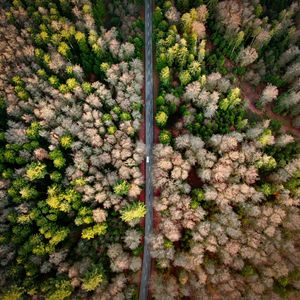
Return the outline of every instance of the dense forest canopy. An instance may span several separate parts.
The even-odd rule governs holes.
[[[299,274],[299,236],[300,158],[299,154],[300,72],[300,58],[299,3],[294,1],[157,1],[154,13],[156,66],[159,78],[156,102],[156,122],[159,129],[159,142],[154,153],[156,160],[154,173],[156,193],[154,207],[157,212],[156,228],[151,240],[152,254],[156,262],[152,282],[152,298],[157,299],[276,299],[284,298],[299,299]]]
[[[292,0],[172,0],[156,0],[153,7],[155,139],[153,180],[154,188],[154,229],[149,240],[152,260],[149,299],[165,300],[172,299],[300,299],[300,81],[300,3]],[[61,300],[66,299],[138,299],[143,261],[145,201],[145,143],[144,50],[144,0],[2,0],[0,7],[0,298],[5,300],[32,299]]]
[[[1,140],[0,161],[1,183],[1,234],[0,243],[1,269],[0,282],[1,298],[10,300],[24,298],[57,300],[66,298],[95,299],[117,299],[121,294],[132,300],[138,293],[138,282],[134,275],[141,267],[141,241],[143,230],[138,221],[145,215],[145,206],[138,201],[143,185],[143,177],[139,167],[144,155],[144,145],[139,139],[138,133],[141,126],[143,71],[141,56],[143,44],[142,33],[143,23],[139,16],[140,7],[132,1],[113,1],[108,5],[101,0],[89,1],[26,1],[1,1],[0,30],[1,52],[1,75],[0,79],[1,101]]]

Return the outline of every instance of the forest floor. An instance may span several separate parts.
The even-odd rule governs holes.
[[[252,112],[258,115],[263,117],[267,117],[270,119],[279,121],[282,125],[282,129],[287,132],[289,132],[293,134],[298,137],[300,137],[300,129],[293,127],[291,122],[291,118],[284,116],[279,115],[273,112],[271,104],[269,104],[262,110],[258,109],[255,105],[256,101],[260,98],[261,93],[264,88],[264,86],[259,86],[255,88],[248,83],[244,81],[240,81],[240,86],[243,98],[247,101],[247,108]]]
[[[195,167],[192,167],[188,175],[187,182],[191,187],[192,189],[199,188],[203,185],[203,184],[197,174],[197,171]]]

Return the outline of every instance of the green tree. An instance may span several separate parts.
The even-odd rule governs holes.
[[[46,165],[39,162],[38,163],[34,162],[35,163],[30,164],[28,168],[27,169],[26,174],[29,180],[32,181],[40,179],[42,179],[46,176],[47,172],[47,167]]]
[[[2,300],[18,300],[22,299],[22,296],[24,292],[22,288],[18,287],[15,285],[13,285],[6,291],[2,294],[0,294]]]
[[[129,191],[130,185],[126,180],[121,180],[115,184],[113,188],[114,193],[120,196],[125,196],[127,195]]]
[[[157,107],[165,105],[166,102],[164,97],[161,95],[157,97],[156,100],[156,106],[159,106]]]
[[[168,119],[168,115],[163,111],[159,111],[156,115],[155,118],[157,125],[161,128],[165,127],[166,124]]]
[[[82,232],[81,237],[84,239],[92,239],[96,236],[103,235],[105,234],[107,230],[107,225],[104,223],[100,223],[102,224],[97,224],[91,227],[86,228],[82,230]]]
[[[55,149],[49,153],[49,157],[52,161],[53,159],[53,163],[56,168],[60,169],[64,167],[66,163],[66,159],[64,158],[63,154],[59,149]]]
[[[67,149],[71,148],[73,141],[73,139],[71,135],[67,134],[65,135],[64,135],[60,138],[60,142],[61,146],[65,149]]]
[[[180,71],[179,77],[181,84],[182,85],[184,86],[188,84],[192,79],[190,74],[189,71],[185,70],[181,72]]]
[[[184,32],[188,33],[191,32],[192,25],[193,21],[192,17],[190,13],[186,13],[182,15],[181,19],[183,27]]]
[[[153,15],[153,22],[155,27],[157,28],[159,23],[163,20],[163,15],[162,11],[160,7],[156,7],[154,12]]]
[[[106,12],[104,0],[93,0],[92,10],[95,22],[99,31],[100,31],[102,24],[103,26],[103,21],[106,14]]]
[[[159,135],[159,139],[160,143],[165,144],[169,144],[171,143],[172,135],[169,131],[165,130],[164,130],[162,131],[161,131]]]
[[[160,53],[158,57],[156,59],[156,64],[158,71],[160,71],[165,67],[167,66],[167,57],[165,53]]]
[[[191,208],[195,209],[196,208],[200,205],[203,200],[204,202],[205,197],[204,192],[202,189],[198,188],[197,189],[193,189],[192,191],[192,195]]]
[[[87,53],[89,52],[89,48],[86,40],[85,34],[79,31],[77,31],[74,37],[77,42],[80,49],[83,53]]]
[[[171,76],[169,67],[167,67],[169,66],[165,67],[161,70],[160,75],[161,84],[167,87],[170,85],[171,81]]]
[[[135,202],[131,204],[130,204],[124,208],[121,212],[121,219],[126,222],[137,221],[144,217],[146,213],[146,208],[143,202]]]
[[[67,58],[71,58],[71,50],[68,44],[64,42],[61,42],[58,47],[58,52],[63,56]]]
[[[71,282],[67,279],[60,277],[56,277],[58,278],[52,278],[45,282],[42,289],[46,294],[45,300],[63,300],[70,297],[72,293],[73,289]]]
[[[83,279],[82,286],[83,290],[88,291],[92,291],[94,290],[103,282],[104,278],[104,273],[102,268],[98,266],[94,266],[90,271],[86,273]]]

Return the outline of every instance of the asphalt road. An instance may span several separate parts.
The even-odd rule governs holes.
[[[145,199],[147,210],[145,218],[144,254],[143,259],[142,274],[140,287],[139,300],[144,300],[148,299],[148,292],[151,268],[151,260],[148,239],[149,235],[152,233],[153,227],[153,182],[152,178],[153,158],[153,135],[154,137],[153,128],[154,113],[153,98],[153,56],[152,33],[153,28],[152,24],[153,8],[153,0],[145,0],[145,95],[146,99],[145,108],[146,151],[146,161],[145,184]]]

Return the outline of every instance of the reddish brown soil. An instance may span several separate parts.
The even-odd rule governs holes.
[[[206,52],[210,53],[214,48],[214,47],[213,43],[209,40],[207,40],[206,43],[205,48]]]
[[[91,83],[95,83],[93,82],[97,81],[97,77],[95,73],[90,73],[88,77],[88,81]]]
[[[174,126],[179,122],[183,122],[182,117],[177,116],[179,115],[174,115],[173,118],[172,122],[167,128],[171,133],[173,138],[175,138],[181,135],[188,134],[190,133],[188,129],[184,128],[179,129]]]
[[[181,136],[181,133],[178,129],[174,128],[174,123],[173,125],[172,123],[173,126],[170,127],[169,130],[171,133],[173,138],[175,138],[179,136],[180,134]]]
[[[193,188],[200,188],[202,185],[201,179],[198,177],[195,167],[192,167],[189,173],[187,180],[188,184]]]
[[[159,230],[159,225],[161,220],[160,213],[154,209],[153,212],[153,226],[154,232],[158,232]]]
[[[145,108],[144,106],[143,108],[142,117],[142,121],[141,126],[139,132],[139,140],[140,140],[145,143]],[[143,161],[140,165],[140,169],[145,179],[145,160],[143,160]],[[139,200],[143,202],[145,202],[145,190],[143,189],[139,197]],[[145,107],[145,84],[145,82],[142,88],[142,93],[143,103]]]
[[[224,66],[229,70],[232,70],[233,69],[235,65],[233,61],[227,58],[225,58],[225,62]]]
[[[298,129],[292,126],[291,122],[291,118],[284,116],[279,115],[275,113],[272,111],[272,107],[270,104],[265,107],[264,110],[259,110],[255,105],[256,101],[260,98],[261,93],[265,86],[261,85],[256,88],[252,87],[249,83],[242,81],[241,81],[240,85],[243,98],[248,102],[248,109],[258,115],[262,116],[266,116],[271,119],[274,120],[280,121],[282,124],[282,129],[287,132],[291,132],[293,134],[298,137],[300,136],[300,129]]]
[[[256,88],[252,87],[250,84],[243,81],[241,81],[240,85],[242,96],[247,102],[248,104],[248,109],[258,115],[263,116],[263,112],[257,108],[256,108],[255,104],[260,97],[262,91],[264,87],[265,86],[260,86]]]
[[[159,142],[159,136],[160,130],[155,124],[154,127],[154,144],[158,144]]]
[[[173,88],[174,87],[175,88],[179,86],[180,84],[178,79],[174,79],[171,84]]]

